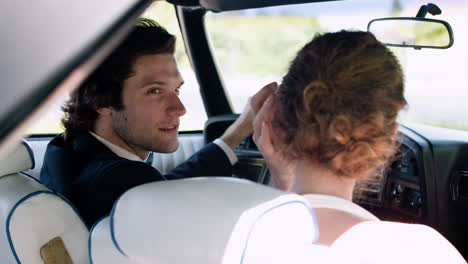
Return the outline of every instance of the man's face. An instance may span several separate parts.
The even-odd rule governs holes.
[[[112,125],[115,133],[132,151],[138,155],[151,151],[166,153],[174,152],[178,147],[178,141],[177,137],[179,124],[179,117],[185,114],[186,110],[179,98],[178,93],[183,81],[177,67],[177,64],[173,56],[169,54],[141,55],[135,62],[133,68],[134,74],[124,81],[122,93],[122,100],[124,108],[119,111],[112,109]]]

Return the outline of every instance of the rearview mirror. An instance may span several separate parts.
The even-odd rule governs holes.
[[[432,19],[413,17],[397,17],[393,18],[385,18],[375,19],[369,22],[367,30],[375,35],[378,40],[388,46],[405,47],[412,47],[416,49],[427,48],[446,49],[451,47],[454,41],[453,34],[451,27],[446,21]]]

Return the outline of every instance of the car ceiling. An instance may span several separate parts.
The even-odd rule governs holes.
[[[229,11],[246,9],[255,8],[267,7],[271,6],[286,5],[306,3],[319,2],[334,1],[338,0],[198,0],[168,0],[168,2],[181,5],[194,6],[200,6],[206,9],[214,12]]]

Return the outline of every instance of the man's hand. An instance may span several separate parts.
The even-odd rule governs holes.
[[[270,95],[258,111],[255,111],[255,115],[253,123],[254,128],[253,139],[255,143],[261,152],[269,168],[271,177],[271,185],[274,187],[284,191],[290,191],[292,190],[295,179],[297,165],[296,161],[284,154],[284,152],[287,147],[281,141],[277,133],[279,129],[272,126],[274,118],[274,115],[277,111],[278,103],[275,95]]]
[[[253,127],[252,125],[254,116],[256,111],[258,111],[263,104],[266,99],[273,93],[277,86],[276,81],[265,86],[253,96],[249,98],[249,100],[242,113],[239,117],[224,133],[220,138],[222,140],[234,150],[240,143],[243,140],[253,132]]]

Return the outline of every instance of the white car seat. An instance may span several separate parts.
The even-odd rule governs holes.
[[[120,253],[115,247],[111,238],[110,227],[110,220],[108,216],[103,218],[94,224],[90,231],[90,234],[88,243],[90,258],[90,263],[103,263],[122,264],[126,264],[137,263],[131,261],[128,257]]]
[[[8,158],[0,162],[0,223],[2,227],[0,231],[0,263],[4,264],[17,263],[35,264],[62,263],[89,263],[87,243],[88,231],[84,223],[68,201],[50,190],[36,180],[26,175],[19,173],[34,167],[34,160],[31,149],[24,141],[6,157]]]
[[[274,248],[283,248],[298,244],[296,248],[312,247],[318,236],[315,215],[301,196],[287,193],[248,181],[230,178],[194,178],[145,184],[128,190],[116,203],[109,217],[102,220],[92,229],[90,237],[90,261],[95,264],[108,263],[205,263],[258,263],[259,257],[275,253]],[[326,247],[317,246],[313,250],[322,252]]]

